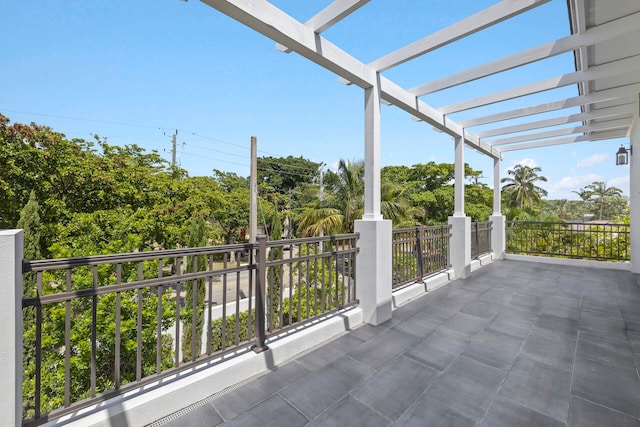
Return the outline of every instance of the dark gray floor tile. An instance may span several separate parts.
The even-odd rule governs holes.
[[[525,291],[517,294],[512,298],[508,305],[513,308],[530,314],[539,314],[542,308],[542,304],[543,298],[537,295],[533,295]]]
[[[242,427],[261,427],[302,426],[308,423],[308,419],[299,412],[279,395],[274,396],[232,419],[223,425],[229,427],[235,426]]]
[[[485,427],[564,427],[565,424],[553,418],[535,411],[519,404],[502,398],[496,398],[493,402],[488,412],[480,426]]]
[[[310,372],[309,370],[300,364],[293,362],[284,365],[273,371],[261,376],[254,380],[245,384],[230,392],[223,394],[212,403],[223,419],[228,420],[247,410],[258,403],[262,402],[275,393]]]
[[[540,314],[535,322],[534,327],[540,329],[553,332],[560,332],[565,333],[571,335],[576,335],[578,331],[578,320],[574,319],[558,317],[542,314]]]
[[[297,362],[301,364],[310,370],[316,370],[333,362],[344,355],[353,348],[357,347],[359,345],[364,341],[349,334],[340,337],[328,343],[297,358]]]
[[[487,301],[500,304],[508,304],[511,300],[515,294],[512,289],[505,288],[501,289],[494,285],[493,287],[484,292],[479,298],[480,301]]]
[[[349,332],[349,335],[360,339],[364,341],[368,340],[374,337],[387,330],[387,328],[383,328],[366,324],[364,324],[356,328],[355,328]]]
[[[597,315],[590,313],[588,313],[582,310],[579,326],[581,331],[587,331],[615,337],[623,337],[626,331],[626,324],[622,317],[613,315],[610,316],[606,315]]]
[[[429,322],[422,321],[418,322],[411,319],[406,321],[399,324],[392,328],[394,331],[398,331],[407,334],[411,335],[419,339],[423,339],[434,331],[439,326],[439,322],[433,321],[430,325]]]
[[[519,357],[510,371],[499,392],[501,396],[541,413],[563,422],[566,420],[569,403],[569,396],[571,381],[571,372],[559,369],[534,361]]]
[[[378,368],[400,355],[417,342],[418,338],[408,334],[393,330],[388,330],[361,344],[349,353],[350,356],[374,368]]]
[[[577,337],[561,333],[554,333],[550,331],[535,329],[528,336],[521,350],[521,354],[529,359],[533,360],[561,369],[569,371],[572,369],[575,349]]]
[[[311,420],[328,407],[348,394],[349,392],[375,374],[375,370],[347,356],[345,356],[332,363],[298,380],[282,390],[280,394]]]
[[[476,336],[469,344],[464,351],[463,355],[474,359],[500,369],[507,370],[511,367],[517,356],[524,341],[525,340],[489,330],[485,330]]]
[[[424,394],[447,405],[454,411],[462,414],[471,419],[480,420],[488,408],[505,376],[506,372],[461,355],[446,371],[437,378]]]
[[[536,318],[536,316],[531,315],[512,310],[505,310],[496,316],[488,326],[487,329],[500,333],[515,337],[524,339],[528,336],[531,329]]]
[[[440,331],[447,334],[454,334],[466,339],[471,339],[483,330],[490,322],[490,320],[480,317],[464,313],[458,313],[442,324],[436,331]]]
[[[425,366],[411,359],[404,357],[400,357],[354,390],[351,395],[391,420],[397,419],[429,386],[432,380],[439,372],[434,369]]]
[[[567,423],[567,427],[600,427],[605,426],[628,427],[640,427],[640,419],[632,417],[579,398],[572,397],[570,402],[568,419]]]
[[[193,409],[180,416],[172,419],[162,424],[163,427],[183,427],[187,426],[200,427],[212,427],[217,426],[223,423],[223,419],[222,418],[211,404],[208,403]]]
[[[307,425],[310,427],[334,427],[338,426],[361,427],[380,427],[390,425],[390,421],[378,414],[370,408],[357,400],[351,396],[347,396],[335,405],[330,408]]]
[[[626,369],[604,364],[579,357],[576,357],[571,392],[574,396],[582,398],[636,417],[640,417],[640,383],[637,372]]]
[[[444,371],[454,359],[456,359],[463,351],[468,343],[468,341],[457,336],[446,334],[436,331],[408,351],[406,355],[424,364],[434,368],[440,371]]]
[[[436,426],[459,427],[472,427],[476,426],[476,421],[457,412],[448,405],[432,398],[427,395],[422,395],[417,402],[394,423],[394,426],[401,427],[415,427]]]
[[[500,312],[505,308],[503,305],[495,302],[484,300],[479,300],[479,299],[470,302],[466,305],[460,310],[463,313],[469,314],[485,318],[493,318]]]
[[[635,370],[632,348],[627,340],[619,340],[586,331],[579,333],[577,345],[576,356],[584,358],[613,366]]]

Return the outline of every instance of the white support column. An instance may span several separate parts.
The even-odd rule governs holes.
[[[0,413],[4,420],[3,425],[10,426],[21,426],[22,420],[23,327],[22,306],[23,284],[22,280],[23,236],[22,230],[0,230],[0,299],[5,307],[0,312],[0,377],[2,381],[0,388]]]
[[[392,306],[391,290],[392,284],[392,224],[390,220],[383,220],[380,209],[381,194],[380,177],[380,97],[379,84],[372,87],[365,89],[365,188],[364,211],[363,219],[355,222],[355,231],[361,234],[358,244],[359,250],[356,266],[356,274],[358,286],[357,293],[363,311],[364,321],[369,324],[378,325],[391,318]]]
[[[631,273],[640,273],[640,118],[636,117],[630,131],[630,143],[632,150],[630,159],[630,234],[631,245],[630,249]]]
[[[492,223],[491,242],[493,254],[495,259],[504,259],[504,256],[506,244],[505,240],[506,234],[506,222],[504,217],[501,213],[501,205],[500,168],[501,162],[499,158],[494,158],[494,162],[493,209],[493,213],[489,218]]]
[[[365,90],[365,180],[364,214],[362,219],[366,220],[382,220],[380,208],[381,196],[380,161],[380,86],[378,84]]]
[[[464,187],[465,171],[464,148],[464,141],[462,137],[455,137],[455,163],[454,178],[455,182],[454,187],[454,216],[465,216],[464,207]]]
[[[454,204],[454,212],[453,216],[449,217],[449,223],[452,227],[452,234],[450,244],[450,259],[456,278],[466,278],[470,274],[471,268],[471,218],[466,216],[464,210],[465,169],[464,154],[464,137],[456,137],[455,139]]]

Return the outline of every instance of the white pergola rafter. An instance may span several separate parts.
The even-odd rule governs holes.
[[[473,99],[441,107],[438,110],[444,114],[451,114],[493,104],[550,90],[590,81],[590,80],[601,79],[624,74],[636,72],[640,66],[640,55],[592,67],[587,71],[577,71],[537,82],[491,94],[474,98]]]
[[[320,34],[328,29],[370,1],[371,0],[335,0],[324,9],[307,21],[306,20],[305,25],[316,33]],[[276,42],[276,49],[289,54],[291,50],[284,46]]]
[[[496,146],[545,139],[549,138],[590,132],[628,128],[631,125],[632,117],[630,116],[624,119],[611,120],[591,125],[586,125],[552,130],[505,138],[487,141],[489,145]]]
[[[475,118],[459,122],[460,125],[466,128],[504,121],[563,109],[581,106],[594,103],[612,100],[617,100],[625,104],[637,101],[637,94],[640,90],[640,84],[633,84],[611,89],[605,90],[586,96],[579,96],[517,109]]]
[[[548,2],[549,0],[504,0],[499,3],[419,40],[386,55],[369,63],[370,67],[380,72],[384,71],[470,35]]]
[[[636,13],[590,29],[582,34],[576,34],[520,52],[488,63],[411,88],[409,91],[417,96],[422,96],[476,80],[565,53],[581,48],[586,47],[609,40],[617,38],[640,28],[640,13]]]
[[[578,122],[608,118],[612,119],[616,118],[632,116],[633,112],[636,107],[635,103],[629,103],[624,105],[596,110],[590,113],[581,113],[558,117],[515,125],[500,128],[496,128],[484,131],[476,132],[476,135],[483,140],[484,138],[534,130],[549,127]]]
[[[231,0],[202,0],[203,2],[271,39],[332,72],[363,89],[380,86],[380,97],[450,135],[454,137],[463,137],[466,144],[494,158],[501,157],[499,153],[473,135],[466,133],[460,125],[445,117],[445,115],[421,101],[406,90],[380,75],[372,68],[363,63],[328,41],[308,27],[288,15],[267,1]]]
[[[509,145],[501,148],[501,152],[515,151],[520,150],[546,147],[580,142],[606,140],[610,139],[621,138],[627,136],[627,128],[611,131],[579,136],[575,136],[564,138],[553,139]]]

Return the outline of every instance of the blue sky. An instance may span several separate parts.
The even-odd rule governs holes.
[[[0,66],[0,112],[17,122],[32,122],[48,125],[70,137],[90,139],[96,133],[114,144],[136,144],[170,158],[171,134],[178,128],[178,159],[191,175],[210,175],[213,168],[249,175],[249,141],[252,134],[258,137],[259,156],[300,156],[332,166],[340,159],[363,159],[363,90],[340,84],[336,76],[296,54],[284,54],[276,50],[273,42],[196,0],[150,0],[95,2],[71,0],[25,0],[3,3],[0,24],[4,50]],[[496,0],[374,0],[322,35],[365,63],[494,4]],[[388,71],[384,74],[404,87],[411,87],[569,34],[566,0],[554,1],[507,22]],[[625,139],[506,153],[501,173],[519,162],[542,167],[550,198],[576,198],[572,191],[599,179],[629,192],[628,168],[615,166],[614,152]],[[396,108],[382,106],[382,165],[409,165],[431,161],[453,162],[453,140]],[[572,71],[573,56],[565,55],[491,78],[427,96],[423,100],[436,107]],[[329,0],[273,0],[275,4],[303,22],[328,4]],[[473,168],[483,170],[483,182],[492,185],[493,161],[467,148],[466,158]],[[575,86],[534,96],[536,104],[578,94]],[[476,114],[460,113],[452,117],[457,120],[490,113],[496,107],[485,107]],[[524,100],[509,101],[509,109],[525,105]]]

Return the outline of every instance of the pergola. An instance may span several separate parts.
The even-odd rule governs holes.
[[[296,53],[336,74],[341,82],[363,88],[365,109],[365,206],[363,218],[355,226],[360,233],[361,259],[358,264],[359,283],[369,283],[367,293],[360,293],[367,323],[379,324],[390,317],[390,260],[391,223],[382,219],[380,208],[380,104],[393,105],[409,113],[413,118],[453,137],[455,144],[455,209],[450,221],[452,228],[452,264],[457,277],[467,277],[470,265],[470,218],[464,214],[464,144],[494,159],[494,178],[493,247],[496,254],[504,253],[504,218],[500,212],[500,163],[503,152],[563,144],[629,137],[631,146],[640,139],[640,124],[638,118],[640,84],[640,3],[636,0],[567,0],[570,35],[409,88],[399,85],[386,76],[387,71],[545,4],[551,0],[505,0],[367,63],[356,58],[324,37],[322,33],[359,9],[366,7],[370,0],[336,0],[305,22],[298,21],[268,1],[260,0],[201,0],[206,4],[273,40],[280,51]],[[573,53],[575,71],[435,108],[421,99],[427,95],[486,78],[567,53]],[[631,160],[631,176],[632,272],[640,272],[640,229],[633,226],[640,223],[640,162]],[[577,85],[577,96],[562,96],[551,102],[528,104],[523,108],[509,109],[507,101],[515,99],[527,100],[537,94]],[[463,111],[473,116],[456,122],[450,116]],[[498,110],[490,114],[474,113],[489,104]],[[518,124],[504,123],[518,117]]]

